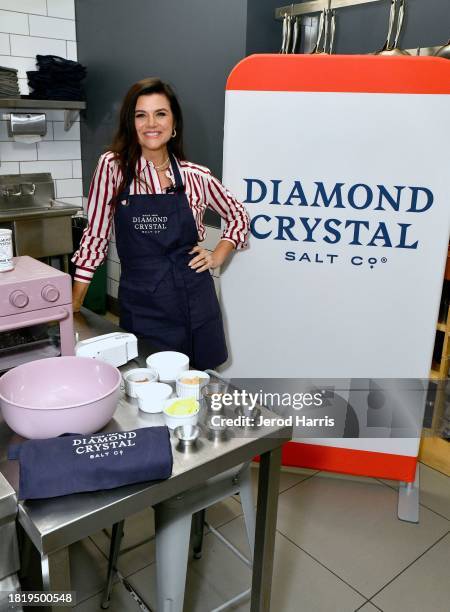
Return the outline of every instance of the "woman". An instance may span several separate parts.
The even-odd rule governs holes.
[[[183,121],[179,103],[170,86],[155,78],[147,78],[133,85],[127,93],[121,109],[119,127],[110,150],[101,156],[91,184],[88,203],[89,223],[73,260],[77,267],[73,289],[74,312],[79,310],[95,269],[105,258],[114,221],[116,244],[121,266],[121,276],[119,289],[120,325],[126,330],[151,340],[158,350],[177,350],[189,355],[192,366],[200,369],[215,368],[228,358],[220,309],[209,270],[221,266],[233,250],[245,247],[249,224],[245,209],[206,168],[186,161],[183,151]],[[206,236],[202,220],[207,205],[219,213],[226,223],[222,237],[212,253],[196,244]]]

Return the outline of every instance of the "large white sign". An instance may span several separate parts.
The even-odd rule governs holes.
[[[246,205],[252,221],[249,249],[233,258],[232,265],[223,270],[220,283],[231,357],[224,374],[235,377],[367,378],[427,378],[430,370],[449,234],[450,216],[450,180],[447,151],[450,134],[450,64],[443,59],[360,57],[252,56],[236,67],[230,77],[226,94],[224,157],[224,182]]]

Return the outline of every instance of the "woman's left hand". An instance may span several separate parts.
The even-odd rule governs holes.
[[[214,252],[212,252],[199,246],[195,246],[188,254],[196,254],[196,256],[191,259],[188,265],[197,272],[203,272],[209,269],[213,269],[218,267],[222,263],[217,261]]]

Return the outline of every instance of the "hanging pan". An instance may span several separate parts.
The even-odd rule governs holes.
[[[330,24],[330,33],[328,51],[329,54],[333,54],[334,50],[335,35],[336,29],[336,12],[334,9],[331,11]]]
[[[286,12],[283,17],[282,30],[282,42],[280,52],[282,54],[286,53],[287,34],[287,30],[288,16]]]
[[[326,9],[324,9],[320,14],[318,30],[317,38],[316,43],[311,53],[312,54],[324,53],[325,51],[326,38],[324,35],[324,30],[326,18]],[[321,42],[323,37],[323,43]]]
[[[435,56],[440,57],[447,59],[450,59],[450,40],[448,43],[436,51]]]
[[[294,18],[293,27],[292,46],[290,52],[290,53],[294,54],[297,53],[297,50],[299,46],[300,41],[301,27],[301,20],[300,16],[298,16]]]
[[[395,19],[397,0],[392,0],[389,20],[388,34],[386,42],[382,49],[376,55],[393,56],[410,55],[408,52],[399,48],[398,44],[403,25],[405,13],[405,6],[406,0],[399,0],[399,7],[397,17],[396,34],[393,42],[391,46],[391,39],[393,31]]]

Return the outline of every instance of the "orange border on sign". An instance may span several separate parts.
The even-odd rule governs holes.
[[[293,55],[261,54],[247,57],[237,64],[229,75],[226,90],[269,91],[338,92],[369,93],[426,94],[450,94],[450,60],[433,57],[383,56],[331,55]]]
[[[450,61],[442,58],[397,56],[392,57],[374,56],[286,55],[263,54],[249,56],[236,65],[228,77],[226,91],[262,91],[397,94],[450,94]],[[282,464],[357,475],[387,478],[408,482],[414,481],[418,457],[294,442],[289,442],[283,446]]]
[[[369,451],[351,449],[312,444],[293,442],[287,442],[282,449],[282,464],[286,466],[292,466],[371,477],[385,478],[407,482],[414,482],[417,460],[416,456],[408,456]]]

